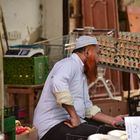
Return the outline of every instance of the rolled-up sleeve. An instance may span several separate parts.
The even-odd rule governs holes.
[[[98,106],[94,105],[88,108],[86,108],[86,111],[85,116],[88,118],[90,118],[100,112],[101,112],[101,110]]]
[[[73,105],[73,100],[71,94],[67,91],[63,92],[56,92],[55,94],[57,103],[60,105],[65,104],[69,105]]]

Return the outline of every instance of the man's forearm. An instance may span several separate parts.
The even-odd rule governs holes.
[[[92,119],[103,122],[107,124],[113,125],[112,124],[114,120],[114,117],[107,115],[101,112],[97,113],[96,115],[92,116]]]
[[[62,105],[68,113],[70,116],[70,118],[64,122],[65,124],[72,128],[73,128],[77,127],[80,123],[80,119],[75,110],[74,106],[70,105],[62,104]]]
[[[62,104],[63,108],[65,108],[65,109],[68,113],[70,116],[71,117],[77,117],[77,114],[75,110],[74,106],[65,104]]]
[[[119,125],[119,126],[117,125],[119,124],[121,124],[119,123],[124,121],[124,117],[127,115],[120,115],[113,117],[100,112],[100,113],[95,114],[97,115],[92,116],[92,119],[103,122],[107,124],[114,126],[113,127],[123,127]]]

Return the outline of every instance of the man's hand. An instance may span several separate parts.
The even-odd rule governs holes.
[[[129,116],[127,115],[119,115],[115,117],[114,116],[114,120],[113,118],[111,125],[114,127],[116,127],[123,128],[124,126],[124,117]]]
[[[74,128],[80,125],[81,121],[80,123],[80,119],[77,115],[77,117],[72,117],[68,120],[67,120],[63,123],[66,124],[68,127],[73,128]]]

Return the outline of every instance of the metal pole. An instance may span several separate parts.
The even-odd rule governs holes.
[[[2,49],[1,38],[0,39],[0,102],[1,116],[1,132],[4,133],[4,79],[3,76],[4,78],[3,69],[3,53]]]

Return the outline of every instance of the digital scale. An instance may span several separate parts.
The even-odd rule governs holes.
[[[18,46],[10,47],[7,51],[4,56],[7,57],[31,57],[35,56],[44,55],[44,49],[38,46],[34,46],[24,45],[20,45],[22,46]]]

